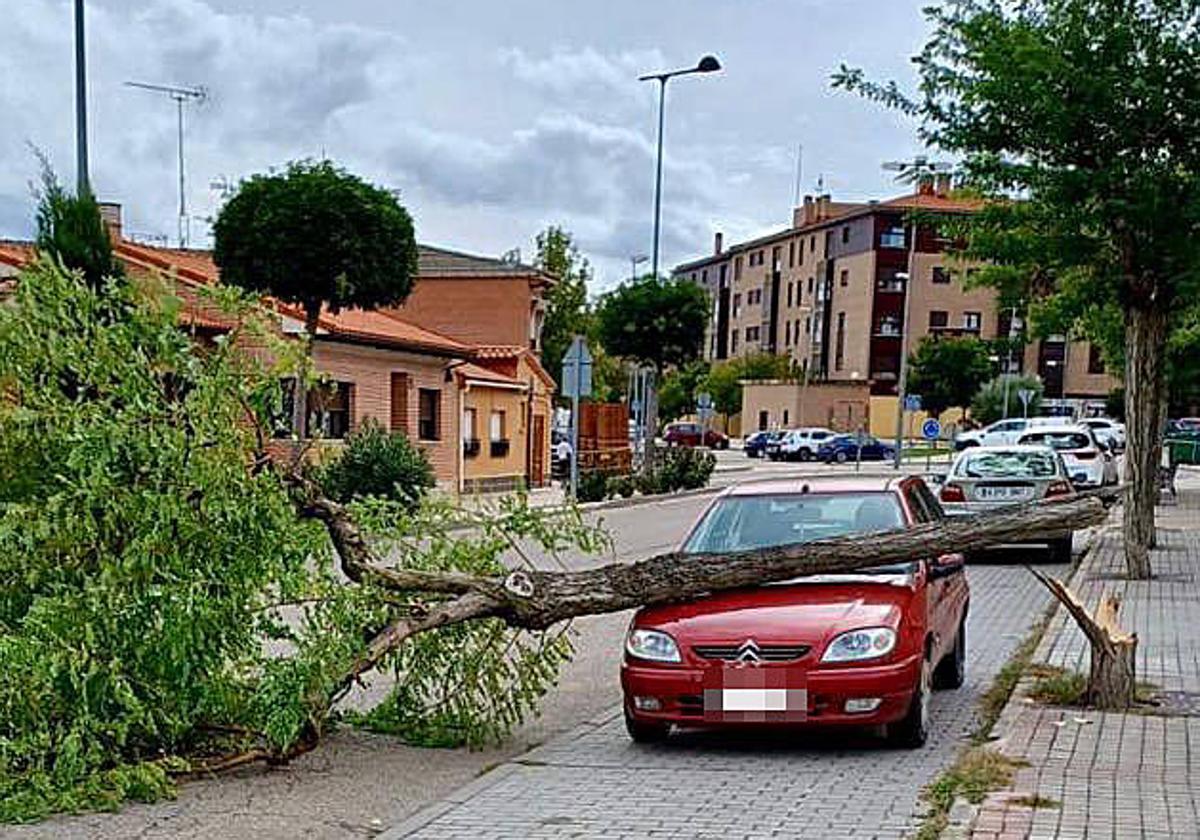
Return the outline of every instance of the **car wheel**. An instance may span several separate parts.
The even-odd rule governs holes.
[[[670,728],[669,724],[654,722],[637,721],[626,711],[624,716],[626,729],[629,736],[634,742],[644,744],[660,743],[668,737]]]
[[[813,455],[811,451],[807,448],[801,448],[798,453],[800,461],[805,462],[811,461],[813,459]]]
[[[717,448],[720,450],[728,450],[730,444],[729,443],[728,439],[719,440]]]
[[[838,463],[845,463],[849,460],[849,456],[847,452],[843,451],[840,451],[835,454],[835,458]]]
[[[966,669],[966,620],[964,616],[958,629],[953,649],[939,664],[934,674],[934,683],[936,688],[953,689],[961,688],[965,681]]]
[[[908,711],[903,719],[887,726],[887,738],[894,746],[912,749],[924,746],[928,739],[929,727],[930,702],[932,691],[932,667],[927,657],[923,662],[919,679]]]
[[[1073,556],[1073,536],[1069,535],[1068,536],[1049,542],[1052,560],[1058,563],[1071,563]]]

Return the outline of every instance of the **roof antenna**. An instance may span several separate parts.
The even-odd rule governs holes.
[[[797,144],[796,170],[793,207],[799,206],[801,200],[802,180],[802,165],[803,143]]]

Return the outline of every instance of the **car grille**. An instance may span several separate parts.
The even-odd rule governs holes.
[[[760,661],[769,662],[785,662],[799,659],[808,653],[811,648],[807,645],[758,645],[757,650],[757,657]],[[692,647],[693,652],[698,656],[707,660],[738,661],[743,651],[743,645],[701,645]]]

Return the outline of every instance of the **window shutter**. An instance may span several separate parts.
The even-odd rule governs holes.
[[[391,431],[409,435],[408,418],[409,374],[402,372],[391,372],[390,425]]]

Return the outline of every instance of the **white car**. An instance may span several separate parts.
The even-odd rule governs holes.
[[[1124,424],[1110,419],[1101,417],[1102,418],[1088,418],[1080,421],[1080,425],[1084,425],[1091,429],[1096,438],[1107,445],[1110,450],[1117,452],[1123,451],[1126,443],[1126,433]]]
[[[955,451],[962,451],[973,446],[999,446],[1015,444],[1024,432],[1030,429],[1047,426],[1058,426],[1070,421],[1054,417],[1036,417],[1032,418],[1010,418],[997,421],[981,429],[959,433],[954,440]]]
[[[1107,446],[1100,443],[1089,427],[1075,423],[1053,426],[1043,426],[1027,431],[1019,438],[1018,443],[1024,445],[1047,446],[1055,450],[1061,457],[1074,484],[1078,487],[1100,487],[1118,483],[1119,479],[1116,460]]]
[[[807,461],[814,459],[820,446],[835,435],[834,431],[824,428],[803,428],[787,431],[778,442],[777,447],[768,449],[771,459],[790,461],[796,460]]]

